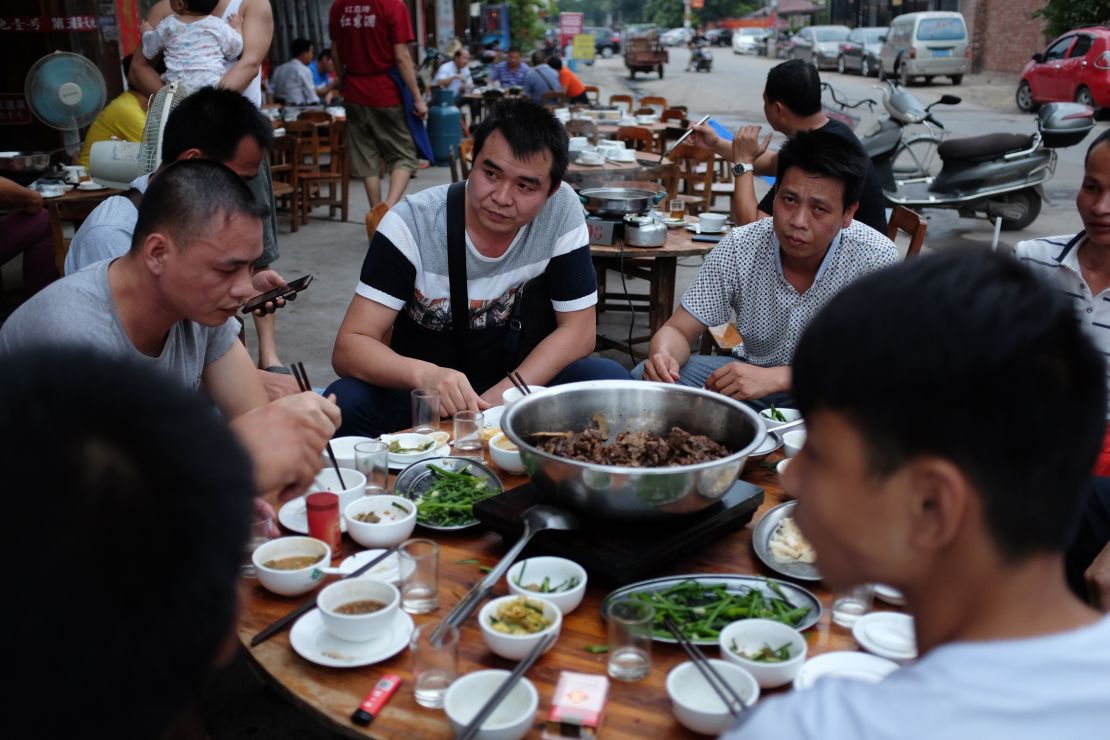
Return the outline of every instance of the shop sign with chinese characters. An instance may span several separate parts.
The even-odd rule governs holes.
[[[0,16],[0,33],[10,32],[39,33],[74,31],[79,32],[93,31],[97,30],[97,20],[95,16]]]

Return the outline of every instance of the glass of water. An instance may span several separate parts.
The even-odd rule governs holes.
[[[426,539],[411,539],[402,544],[398,550],[399,567],[402,579],[401,588],[401,608],[411,614],[423,614],[435,611],[438,607],[438,559],[439,547],[434,541]]]
[[[415,433],[427,434],[437,431],[440,417],[440,392],[433,388],[419,388],[411,391],[412,426]]]
[[[240,575],[249,578],[255,578],[257,574],[253,561],[253,552],[259,547],[272,539],[272,530],[273,526],[272,519],[269,515],[265,515],[252,522],[250,529],[250,536],[244,548],[243,560],[241,564]]]
[[[871,610],[874,586],[870,584],[863,584],[848,588],[835,590],[833,594],[832,609],[832,619],[834,623],[843,627],[851,628],[859,618],[865,615]]]
[[[608,675],[615,679],[625,681],[635,681],[643,679],[648,675],[651,665],[651,649],[653,634],[654,609],[651,605],[632,599],[623,599],[612,602],[608,609]]]
[[[443,626],[438,639],[432,640],[433,634],[442,623],[435,621],[418,626],[411,635],[410,642],[413,663],[414,693],[416,702],[422,706],[430,708],[441,708],[448,688],[458,675],[458,653],[459,631],[455,626]]]
[[[386,443],[379,440],[359,443],[354,446],[356,469],[365,475],[367,480],[365,490],[366,495],[375,495],[387,493],[388,469],[388,447]]]
[[[483,425],[483,415],[480,411],[459,411],[453,416],[454,448],[454,454],[459,456],[472,457],[481,457],[483,453],[483,444],[481,436],[481,432]]]

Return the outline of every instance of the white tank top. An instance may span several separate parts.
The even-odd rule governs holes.
[[[262,103],[261,78],[261,67],[258,74],[253,78],[245,89],[242,94],[249,100],[254,103],[257,107],[261,107]],[[238,12],[243,0],[231,0],[222,17],[226,21],[230,15]],[[229,70],[235,64],[235,60],[227,62],[225,71]]]

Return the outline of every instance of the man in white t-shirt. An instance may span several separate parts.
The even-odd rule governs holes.
[[[859,279],[831,301],[806,330],[794,356],[793,394],[807,421],[807,440],[785,475],[784,487],[797,498],[796,521],[815,549],[826,585],[835,589],[862,583],[887,583],[902,591],[914,620],[919,660],[890,674],[879,685],[828,676],[809,688],[765,700],[725,733],[728,738],[1004,738],[1008,740],[1103,737],[1110,726],[1110,621],[1074,596],[1064,579],[1063,552],[1072,534],[1087,479],[1102,440],[1106,362],[1075,320],[1070,304],[1014,259],[986,252],[951,252],[920,258]]]

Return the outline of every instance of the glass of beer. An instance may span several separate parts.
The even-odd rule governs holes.
[[[674,198],[669,203],[669,218],[673,220],[685,219],[686,211],[686,204],[683,198]]]

